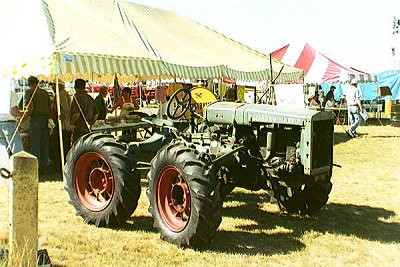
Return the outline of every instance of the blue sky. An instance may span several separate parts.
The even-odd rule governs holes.
[[[317,50],[340,63],[369,72],[379,72],[394,68],[391,53],[391,46],[395,43],[400,41],[400,35],[396,40],[392,34],[393,16],[400,17],[400,0],[383,0],[379,1],[363,0],[337,0],[333,1],[315,0],[179,0],[133,0],[133,2],[175,11],[264,53],[269,53],[289,43],[302,43],[307,42]],[[400,43],[398,49],[400,54]]]

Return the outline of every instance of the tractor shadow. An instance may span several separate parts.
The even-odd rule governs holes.
[[[135,231],[139,230],[151,233],[158,233],[157,228],[156,230],[153,226],[153,219],[150,215],[148,216],[135,216],[135,214],[133,214],[125,223],[115,227],[115,229],[127,231]]]
[[[335,132],[334,135],[334,145],[336,145],[347,142],[352,139],[345,133],[339,132]]]
[[[234,192],[227,197],[227,201],[232,200],[247,204],[224,208],[222,214],[224,218],[228,217],[236,219],[242,219],[253,222],[249,225],[235,225],[236,231],[218,231],[213,244],[209,249],[227,253],[263,254],[268,255],[303,250],[306,246],[299,240],[305,232],[313,231],[322,235],[326,233],[341,235],[352,236],[371,241],[377,241],[383,243],[400,243],[400,223],[390,223],[385,221],[396,215],[396,213],[385,209],[366,206],[360,206],[349,204],[328,203],[315,217],[306,217],[294,216],[279,212],[269,212],[261,209],[259,204],[263,198],[261,195],[254,195]]]
[[[63,178],[60,172],[56,171],[50,171],[49,173],[43,174],[39,174],[38,178],[39,182],[59,182],[63,181]]]
[[[260,223],[256,226],[234,227],[238,230],[229,231],[223,230],[219,230],[210,246],[207,250],[215,252],[218,252],[230,254],[236,254],[255,255],[259,254],[266,255],[287,254],[292,252],[304,250],[306,245],[299,240],[297,234],[289,232],[287,233],[274,233],[275,226]]]
[[[370,118],[366,121],[366,125],[373,126],[386,126],[391,125],[391,120],[388,118]]]

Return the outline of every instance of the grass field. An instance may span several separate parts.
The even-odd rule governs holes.
[[[252,192],[236,188],[224,204],[223,219],[213,243],[206,250],[181,249],[159,239],[159,234],[152,226],[152,219],[147,210],[148,204],[144,184],[138,208],[129,220],[118,229],[104,229],[84,224],[81,218],[75,216],[73,208],[67,203],[67,195],[58,177],[50,177],[39,185],[39,247],[47,249],[54,266],[249,266],[400,266],[400,128],[388,126],[360,126],[361,138],[349,139],[344,132],[343,128],[336,126],[335,133],[334,162],[342,167],[334,169],[332,179],[333,187],[328,204],[314,217],[298,217],[280,213],[277,206],[266,202],[265,191]],[[0,248],[7,246],[8,226],[8,193],[6,183],[0,183]]]

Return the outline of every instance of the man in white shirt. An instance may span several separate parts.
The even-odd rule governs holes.
[[[20,135],[17,129],[17,122],[16,117],[22,116],[22,112],[19,111],[17,106],[18,104],[18,98],[15,92],[10,87],[8,82],[0,79],[1,84],[0,82],[1,99],[5,99],[8,104],[0,105],[0,168],[9,168],[9,159],[11,155],[23,150],[22,149],[22,144]]]
[[[346,93],[346,98],[348,110],[349,126],[350,127],[346,129],[346,132],[349,136],[353,138],[358,136],[356,130],[359,124],[360,116],[360,114],[362,110],[361,99],[360,101],[361,96],[361,92],[357,86],[359,82],[355,79],[351,79],[350,85]]]

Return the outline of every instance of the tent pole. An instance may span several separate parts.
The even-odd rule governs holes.
[[[223,99],[223,97],[221,93],[223,86],[222,87],[223,79],[224,78],[220,78],[219,80],[218,93],[218,98],[221,102]]]
[[[64,161],[65,163],[64,154],[63,139],[62,130],[61,113],[60,96],[60,92],[58,75],[56,75],[56,96],[57,112],[58,116],[57,117],[58,124],[59,144],[60,148],[61,168],[63,181],[65,181],[64,172]]]
[[[164,102],[159,101],[159,99],[155,99],[155,100],[158,105],[158,115],[160,119],[163,119],[163,110]],[[161,75],[159,75],[158,77],[159,83],[160,84],[156,87],[155,92],[155,97],[156,95],[158,96],[157,90],[161,90]]]
[[[273,77],[273,72],[272,57],[272,53],[270,53],[269,56],[270,70],[270,74],[269,85],[267,90],[268,94],[267,99],[267,104],[274,105],[273,100],[275,94],[273,85],[275,84],[275,80]],[[283,67],[283,65],[281,69],[280,71],[282,71]],[[278,75],[276,78],[280,75],[278,73]]]
[[[272,59],[272,52],[269,56],[270,70],[270,80],[273,81],[274,79],[273,78],[273,74]]]
[[[141,78],[142,77],[138,76],[138,84],[139,96],[140,110],[143,106],[142,99],[142,89]]]

